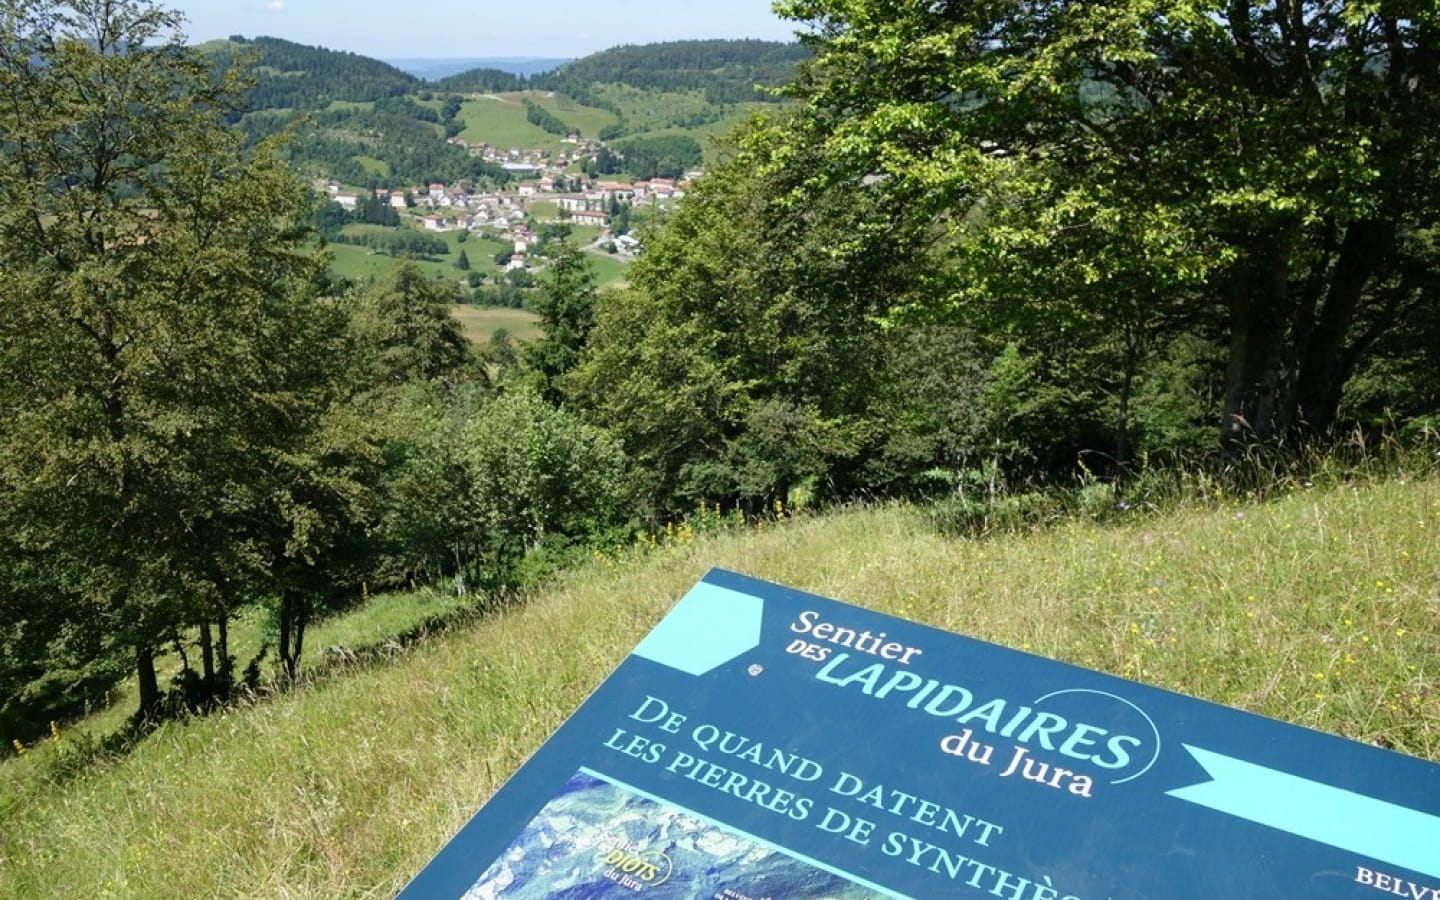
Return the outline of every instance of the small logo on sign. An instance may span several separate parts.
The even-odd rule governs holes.
[[[653,851],[642,851],[627,847],[616,847],[605,852],[600,863],[605,867],[604,877],[622,886],[638,892],[664,884],[673,872],[673,864],[665,853]]]

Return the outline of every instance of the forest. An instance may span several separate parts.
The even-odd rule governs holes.
[[[358,54],[314,48],[277,38],[232,36],[224,52],[216,52],[219,66],[228,67],[243,59],[257,71],[255,81],[245,90],[244,103],[247,110],[285,109],[290,110],[322,109],[335,101],[364,102],[402,96],[422,89],[425,83],[387,64]]]
[[[875,0],[788,0],[777,7],[808,33],[783,102],[731,135],[728,158],[695,185],[672,218],[650,231],[624,290],[597,291],[584,254],[559,233],[535,300],[544,334],[532,344],[471,347],[449,316],[450,287],[404,265],[378,286],[348,287],[328,280],[302,176],[283,158],[284,134],[244,125],[254,76],[181,45],[173,15],[140,0],[102,5],[36,0],[7,7],[0,33],[0,193],[0,337],[0,525],[0,725],[15,735],[85,706],[127,671],[141,684],[137,724],[222,703],[266,664],[294,678],[308,623],[373,591],[426,582],[493,602],[582,556],[720,506],[739,516],[888,497],[944,504],[957,528],[980,528],[997,507],[1025,513],[1074,490],[1116,509],[1140,505],[1185,470],[1242,490],[1260,475],[1364,441],[1433,437],[1437,419],[1437,93],[1440,16],[1431,6],[1303,3],[929,4],[901,8]],[[234,659],[226,640],[234,615],[259,606],[272,618],[274,661]],[[173,684],[157,680],[155,658],[173,652],[185,661]]]
[[[755,86],[789,82],[797,63],[810,55],[804,46],[753,40],[711,40],[707,41],[681,41],[639,46],[621,46],[577,60],[532,80],[533,87],[563,92],[589,105],[602,105],[594,101],[593,86],[599,84],[626,84],[642,89],[703,92],[709,102],[717,104],[773,100],[777,99]]]

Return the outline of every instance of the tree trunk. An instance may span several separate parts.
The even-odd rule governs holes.
[[[158,720],[161,707],[161,698],[155,666],[153,650],[146,646],[136,646],[136,668],[139,691],[139,705],[137,717],[141,723],[151,723]]]
[[[1277,332],[1278,324],[1265,313],[1263,300],[1252,299],[1233,305],[1231,312],[1231,335],[1225,383],[1221,429],[1222,449],[1229,455],[1237,455],[1255,443],[1267,443],[1275,434],[1275,396],[1279,383],[1278,372],[1282,342]]]
[[[1128,325],[1125,329],[1123,361],[1120,385],[1118,395],[1115,456],[1117,465],[1121,467],[1128,463],[1131,450],[1130,430],[1131,404],[1137,370],[1142,353],[1137,328]]]
[[[1270,444],[1286,429],[1293,413],[1282,395],[1285,357],[1294,311],[1289,289],[1288,251],[1283,240],[1275,240],[1270,258],[1262,266],[1240,266],[1232,277],[1230,309],[1230,340],[1221,426],[1222,451],[1231,458],[1244,454],[1249,446]]]
[[[217,689],[214,654],[213,639],[210,623],[208,619],[201,622],[199,633],[202,666],[201,683],[204,701],[207,705],[213,702],[217,697]]]
[[[229,653],[228,634],[228,614],[222,612],[217,619],[217,634],[216,651],[218,656],[219,672],[219,680],[217,690],[217,694],[221,700],[228,700],[234,683],[234,672],[233,659]]]
[[[1323,434],[1332,427],[1337,416],[1343,387],[1351,374],[1346,344],[1362,300],[1376,273],[1386,265],[1386,253],[1394,242],[1394,224],[1365,222],[1352,224],[1347,231],[1324,301],[1300,360],[1295,395],[1297,428],[1307,435]]]
[[[279,614],[279,652],[284,670],[290,680],[297,678],[303,650],[305,630],[308,623],[309,607],[308,597],[303,591],[288,587],[281,590]]]
[[[292,623],[292,591],[288,588],[281,591],[278,613],[278,652],[287,677],[293,678],[295,671],[295,662],[290,646]]]
[[[309,613],[311,605],[307,594],[297,592],[296,597],[298,606],[293,619],[293,670],[289,673],[292,680],[297,676],[303,657],[304,642],[308,623]]]

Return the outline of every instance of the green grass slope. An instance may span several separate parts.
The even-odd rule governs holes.
[[[486,143],[503,151],[512,148],[525,150],[544,149],[556,154],[576,148],[563,142],[564,135],[551,134],[528,121],[525,100],[530,101],[547,110],[587,138],[594,139],[602,129],[618,121],[614,114],[606,110],[583,106],[560,95],[550,95],[545,92],[522,92],[485,95],[478,99],[469,99],[462,104],[459,118],[467,125],[459,136],[471,143]]]
[[[1440,671],[1440,483],[1433,479],[1296,491],[1266,505],[1214,505],[1108,525],[1078,522],[1028,536],[963,541],[936,534],[923,512],[900,506],[797,519],[777,527],[701,536],[681,528],[660,550],[600,559],[542,595],[401,655],[264,704],[162,729],[124,760],[66,781],[46,782],[34,757],[62,758],[66,739],[0,766],[0,897],[169,897],[195,897],[387,898],[397,891],[619,661],[671,604],[712,565],[726,567],[997,642],[1427,757],[1440,757],[1440,697],[1430,689]]]

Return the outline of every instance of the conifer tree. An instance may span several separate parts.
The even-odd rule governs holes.
[[[549,243],[547,252],[550,262],[542,277],[535,308],[541,319],[542,337],[529,346],[528,361],[543,377],[543,393],[547,400],[558,402],[562,394],[557,380],[575,367],[594,323],[597,290],[595,278],[583,251],[575,245],[568,226],[562,226],[559,235]]]

